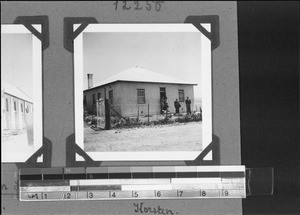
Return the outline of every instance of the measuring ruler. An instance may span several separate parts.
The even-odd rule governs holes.
[[[146,167],[136,166],[134,167],[99,167],[57,168],[37,168],[21,169],[19,176],[19,191],[20,201],[40,201],[81,200],[100,200],[141,199],[176,199],[183,198],[187,199],[204,198],[246,198],[246,190],[245,166],[158,166]]]

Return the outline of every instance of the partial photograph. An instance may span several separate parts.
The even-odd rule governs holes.
[[[36,95],[41,93],[41,89],[38,89],[38,83],[33,82],[42,75],[38,75],[37,76],[36,61],[40,62],[34,50],[33,50],[39,42],[33,40],[33,35],[22,26],[15,27],[11,25],[2,25],[1,28],[1,110],[1,152],[2,162],[24,162],[33,154],[42,143],[41,136],[41,128],[36,129],[39,125],[40,127],[41,117],[40,115],[39,122],[35,122],[37,114],[41,112],[41,100]],[[36,89],[40,90],[40,93],[34,93]],[[14,32],[19,29],[21,33]],[[41,80],[39,82],[41,85]]]
[[[146,156],[158,152],[172,153],[185,152],[201,152],[206,146],[203,140],[203,115],[205,110],[202,105],[203,97],[211,96],[210,88],[203,96],[203,61],[203,52],[210,59],[210,45],[207,54],[203,50],[203,36],[194,26],[181,24],[177,26],[156,24],[158,25],[109,25],[108,31],[100,32],[84,32],[79,40],[82,56],[80,67],[82,69],[79,80],[74,80],[79,84],[74,88],[77,89],[76,99],[82,98],[81,105],[81,125],[83,129],[78,132],[83,133],[81,138],[83,149],[94,154],[98,152],[141,152]],[[210,73],[210,63],[206,72]],[[78,135],[76,141],[80,140]],[[81,85],[82,92],[79,91]]]

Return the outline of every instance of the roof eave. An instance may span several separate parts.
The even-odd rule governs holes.
[[[105,84],[100,85],[84,90],[84,92],[87,91],[92,90],[97,88],[106,86],[110,84],[112,84],[118,82],[126,82],[141,83],[149,83],[164,84],[171,84],[186,85],[191,85],[196,86],[199,84],[193,83],[182,83],[166,82],[155,82],[141,81],[137,81],[121,80],[115,80],[117,81],[113,81]]]

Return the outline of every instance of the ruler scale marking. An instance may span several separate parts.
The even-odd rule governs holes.
[[[82,200],[132,199],[167,199],[190,198],[246,198],[246,191],[245,166],[166,166],[144,167],[138,166],[136,167],[86,167],[58,168],[32,168],[20,170],[20,201],[39,201]]]

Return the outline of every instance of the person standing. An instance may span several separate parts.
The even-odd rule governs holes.
[[[169,106],[168,102],[167,97],[165,97],[164,102],[164,109],[167,113],[168,111]]]
[[[188,96],[187,99],[185,101],[187,112],[187,114],[191,114],[191,101]]]
[[[179,110],[181,106],[179,102],[178,103],[178,99],[176,99],[176,101],[174,103],[175,108],[177,116],[178,114],[179,116]]]
[[[162,115],[164,112],[164,97],[162,97],[160,101],[161,113]]]

